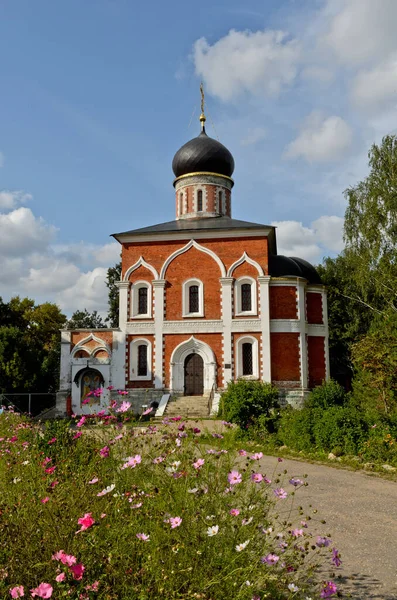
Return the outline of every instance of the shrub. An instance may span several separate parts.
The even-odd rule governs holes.
[[[301,410],[297,410],[290,407],[286,407],[280,411],[280,420],[277,435],[277,439],[280,445],[285,445],[295,450],[308,452],[314,449],[314,445],[313,429],[314,423],[314,412],[306,407]]]
[[[313,389],[306,400],[305,405],[308,408],[315,408],[326,409],[332,406],[342,406],[346,403],[348,396],[342,386],[332,379],[328,381],[325,381],[319,386]]]
[[[38,598],[56,598],[112,600],[148,600],[152,598],[219,600],[250,600],[259,596],[282,600],[301,600],[312,595],[317,597],[327,584],[321,584],[315,575],[316,565],[323,562],[329,542],[313,545],[314,530],[301,523],[302,509],[292,509],[302,481],[296,478],[284,484],[278,477],[274,485],[260,474],[238,469],[236,455],[223,449],[222,435],[216,433],[211,447],[198,443],[200,432],[182,423],[163,422],[165,426],[134,429],[112,424],[111,420],[80,419],[78,426],[67,434],[73,441],[65,453],[56,435],[49,439],[30,421],[5,412],[0,418],[0,540],[0,598],[8,598],[12,589],[15,597],[23,589],[26,598],[32,589]],[[57,449],[50,457],[43,449],[44,438],[48,449]],[[245,458],[257,465],[257,455]]]
[[[240,379],[236,382],[229,382],[227,389],[222,395],[221,399],[219,415],[226,420],[237,424],[244,429],[255,424],[258,418],[262,416],[262,423],[266,422],[266,426],[270,432],[273,428],[274,418],[273,410],[278,406],[278,389],[270,383]],[[263,417],[266,417],[266,421],[263,421]]]

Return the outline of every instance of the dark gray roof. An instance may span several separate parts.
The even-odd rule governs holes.
[[[199,231],[207,230],[209,231],[237,229],[245,230],[254,229],[262,229],[266,230],[275,228],[273,226],[249,222],[241,220],[233,219],[229,217],[222,216],[220,217],[214,217],[190,219],[180,219],[151,226],[113,234],[111,235],[117,239],[118,236],[134,235],[157,234],[163,233]]]
[[[176,177],[195,172],[210,172],[228,176],[229,178],[233,174],[234,168],[234,159],[228,149],[219,142],[209,137],[203,129],[199,136],[189,141],[178,150],[174,157],[172,165],[173,170]]]

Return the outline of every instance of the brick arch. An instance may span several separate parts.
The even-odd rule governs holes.
[[[262,267],[254,260],[249,257],[245,251],[242,256],[236,261],[232,264],[228,270],[227,275],[229,277],[233,276],[233,273],[237,267],[241,265],[246,262],[247,263],[255,267],[259,276],[264,276],[264,273]]]
[[[128,278],[128,282],[134,283],[138,281],[143,281],[152,282],[153,280],[153,272],[145,266],[141,264],[138,268],[131,272]]]
[[[199,244],[194,240],[192,240],[183,247],[177,250],[170,255],[166,260],[163,265],[161,269],[160,275],[160,279],[164,279],[168,268],[171,263],[180,255],[186,252],[192,248],[192,247],[199,251],[204,253],[212,257],[220,268],[222,278],[226,276],[226,270],[224,265],[222,261],[217,254],[216,254],[211,250]]]
[[[146,262],[142,256],[134,263],[134,264],[129,267],[124,275],[123,280],[124,281],[128,281],[131,274],[134,271],[143,265],[145,267],[150,270],[153,275],[154,279],[159,279],[159,276],[157,271],[153,266]]]

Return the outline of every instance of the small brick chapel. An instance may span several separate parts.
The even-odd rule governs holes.
[[[205,132],[205,115],[201,112],[201,133],[179,149],[173,159],[176,219],[172,221],[113,234],[121,246],[122,276],[119,284],[119,327],[115,329],[81,330],[63,330],[61,349],[61,382],[57,400],[58,414],[65,413],[67,404],[75,414],[98,412],[107,406],[114,393],[108,387],[126,391],[137,412],[143,404],[158,401],[167,393],[172,398],[181,396],[210,398],[227,386],[228,382],[243,378],[274,383],[287,401],[298,405],[310,389],[329,377],[328,339],[326,291],[315,268],[305,260],[277,254],[276,228],[272,226],[232,218],[232,199],[234,160],[229,150]],[[98,387],[105,389],[102,398],[93,398],[88,406],[81,403],[88,392]]]

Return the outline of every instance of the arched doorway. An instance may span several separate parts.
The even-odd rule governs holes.
[[[185,358],[184,365],[184,396],[190,396],[203,395],[204,389],[204,363],[202,357],[196,353],[191,353]]]
[[[185,367],[186,359],[192,355],[196,355],[202,359],[201,365],[203,382],[199,395],[205,395],[210,393],[216,383],[216,359],[213,351],[209,345],[191,335],[191,338],[179,344],[172,352],[170,363],[170,391],[172,394],[187,395],[185,384]]]

